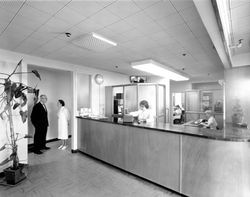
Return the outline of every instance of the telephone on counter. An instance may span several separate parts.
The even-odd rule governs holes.
[[[205,119],[199,119],[195,121],[194,120],[194,124],[199,125],[201,123],[206,123],[208,121]]]

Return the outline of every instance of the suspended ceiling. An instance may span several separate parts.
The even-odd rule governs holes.
[[[148,59],[152,59],[185,74],[193,79],[217,79],[222,77],[224,68],[215,48],[203,24],[192,0],[133,0],[73,1],[68,0],[48,1],[20,0],[18,1],[0,1],[0,48],[8,50],[45,58],[67,62],[75,64],[98,68],[125,74],[143,74],[132,69],[130,65],[133,62]],[[75,44],[76,40],[87,35],[92,32],[100,34],[118,43],[117,47],[112,47],[103,51],[96,51],[88,50]],[[64,32],[70,32],[72,37],[66,37]]]

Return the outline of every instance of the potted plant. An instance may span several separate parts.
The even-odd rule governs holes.
[[[27,110],[23,112],[22,108],[26,105],[27,101],[27,97],[24,91],[28,91],[36,94],[39,92],[34,88],[32,88],[20,82],[16,82],[11,79],[12,75],[33,73],[35,76],[41,80],[40,75],[37,70],[33,70],[30,72],[17,72],[18,68],[23,63],[21,59],[11,74],[4,73],[0,73],[0,75],[5,76],[0,78],[0,87],[2,86],[1,90],[3,89],[2,93],[0,93],[0,118],[8,122],[8,126],[7,129],[10,136],[8,136],[8,143],[1,145],[0,143],[0,151],[7,149],[11,149],[11,154],[7,158],[0,162],[0,167],[12,161],[12,165],[4,170],[6,182],[13,185],[21,181],[26,177],[22,170],[23,170],[23,165],[19,163],[18,155],[17,152],[18,148],[17,141],[18,141],[24,138],[31,138],[27,135],[21,137],[19,133],[15,133],[13,119],[13,110],[19,109],[19,113],[21,117],[23,124],[26,120],[28,115]]]

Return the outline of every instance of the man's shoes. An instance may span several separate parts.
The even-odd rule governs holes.
[[[39,150],[35,150],[34,152],[33,150],[34,154],[39,154],[39,155],[44,153]]]
[[[51,147],[46,147],[46,146],[41,149],[45,150],[49,150],[50,148]]]

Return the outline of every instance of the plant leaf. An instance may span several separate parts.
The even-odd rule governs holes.
[[[35,76],[41,80],[41,78],[39,72],[36,70],[32,70],[31,72],[35,74]]]
[[[5,144],[0,148],[0,152],[1,151],[5,150],[6,146],[6,144]]]
[[[19,103],[15,103],[13,107],[13,111],[14,110],[21,104]]]
[[[13,160],[13,157],[8,157],[10,158],[7,158],[0,163],[0,166],[4,165]]]

